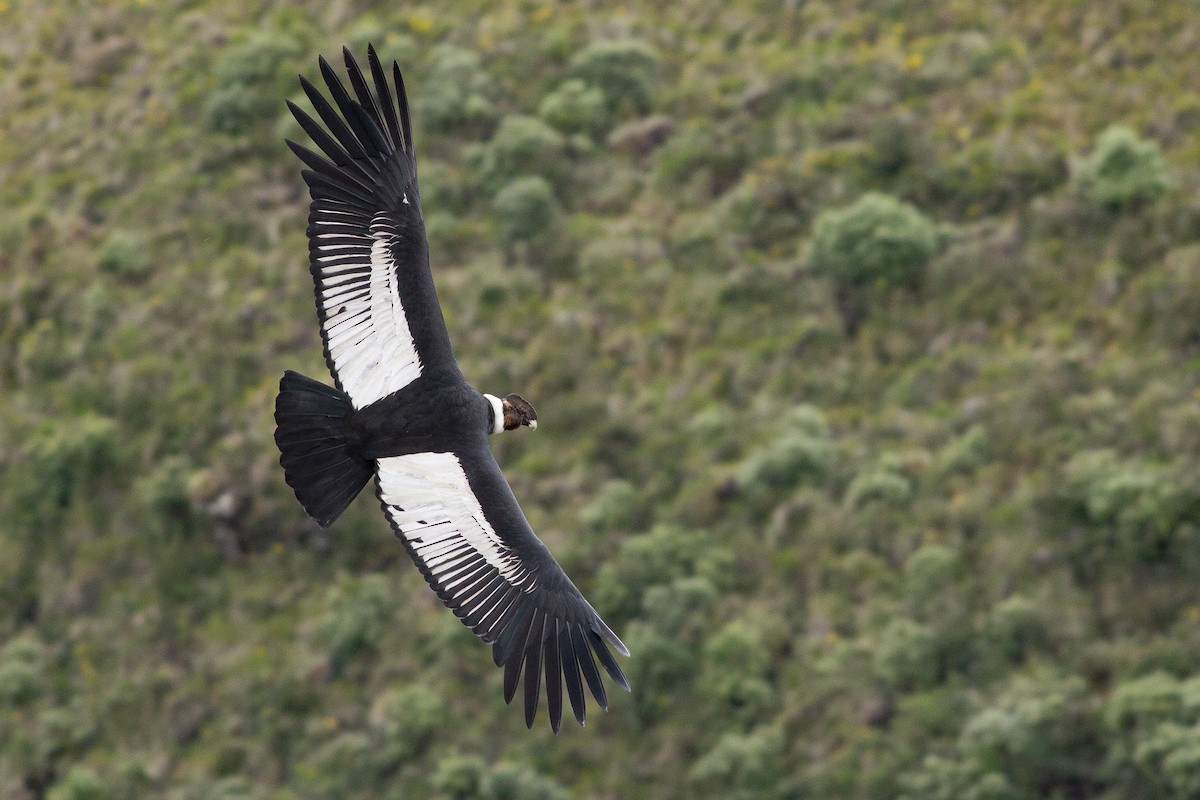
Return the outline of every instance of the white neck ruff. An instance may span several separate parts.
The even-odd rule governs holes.
[[[483,396],[491,403],[493,410],[493,425],[491,433],[498,433],[504,430],[504,418],[502,401],[496,396],[489,394]]]

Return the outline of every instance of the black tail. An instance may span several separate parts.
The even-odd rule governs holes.
[[[353,452],[346,423],[353,409],[347,394],[290,370],[282,377],[275,407],[275,440],[281,452],[280,463],[284,470],[286,481],[307,513],[323,528],[329,527],[355,498],[373,474],[372,463]]]

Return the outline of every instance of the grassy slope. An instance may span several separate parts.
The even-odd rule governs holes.
[[[1200,205],[1196,204],[1200,10],[1182,3],[951,3],[932,15],[920,4],[629,4],[615,12],[590,3],[429,6],[293,3],[285,11],[246,3],[0,3],[0,459],[6,476],[0,494],[0,793],[7,797],[304,797],[521,796],[961,797],[1192,797],[1200,610],[1195,591],[1200,445],[1196,322],[1200,315]],[[370,41],[403,64],[412,95],[439,290],[463,369],[485,390],[519,390],[539,407],[540,431],[495,443],[533,525],[631,646],[634,690],[583,729],[524,731],[483,648],[439,607],[365,499],[326,536],[304,521],[276,467],[269,408],[282,368],[322,374],[306,272],[302,185],[280,137],[296,134],[281,105],[319,54]],[[904,197],[940,223],[944,242],[919,291],[877,292],[862,328],[846,336],[828,283],[806,261],[811,218],[873,189]],[[657,52],[647,107],[629,99],[610,110],[605,129],[654,113],[670,115],[674,133],[656,149],[605,145],[605,132],[543,145],[530,164],[488,141],[506,116],[536,114],[588,43],[631,38]],[[1173,183],[1160,200],[1115,214],[1090,210],[1069,191],[1068,166],[1109,122],[1126,123],[1162,145]],[[561,206],[546,239],[507,248],[493,193],[529,169],[543,174]]]

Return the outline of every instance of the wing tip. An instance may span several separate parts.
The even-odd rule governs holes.
[[[611,639],[608,640],[611,645],[615,648],[618,653],[624,657],[630,657],[631,654],[626,645],[618,638],[614,634]]]
[[[597,614],[595,618],[596,625],[592,626],[593,631],[598,634],[621,655],[625,657],[630,657],[630,652],[627,647],[610,627]]]

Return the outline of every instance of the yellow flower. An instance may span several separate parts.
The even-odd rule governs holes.
[[[415,13],[409,16],[408,21],[409,26],[414,32],[421,33],[428,33],[434,28],[434,21],[433,17],[426,14],[419,13]]]
[[[907,69],[914,70],[920,68],[924,62],[924,56],[918,52],[913,52],[908,55],[905,61],[905,66]]]

